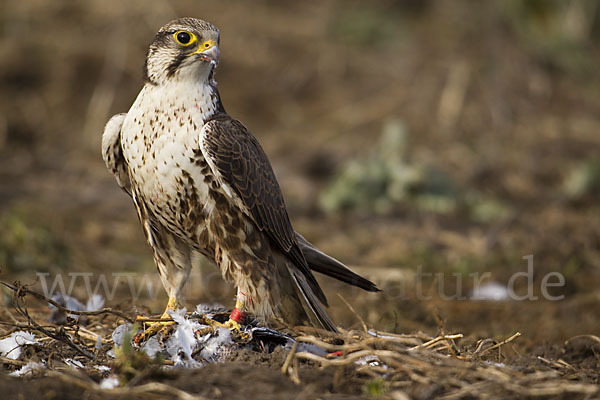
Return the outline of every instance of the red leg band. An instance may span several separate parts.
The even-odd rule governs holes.
[[[235,307],[234,307],[230,315],[230,319],[242,325],[245,320],[246,319],[247,313],[241,311]]]

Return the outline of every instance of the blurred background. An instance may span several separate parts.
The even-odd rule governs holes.
[[[366,294],[343,288],[326,278],[321,280],[331,300],[334,320],[348,327],[358,324],[356,317],[334,294],[341,292],[370,326],[396,332],[443,329],[483,335],[506,335],[520,329],[528,340],[558,341],[579,333],[596,333],[600,295],[600,0],[402,1],[398,0],[256,1],[114,1],[26,0],[0,2],[0,280],[33,283],[45,272],[50,282],[58,274],[89,273],[93,289],[104,272],[112,289],[111,273],[128,272],[152,278],[157,295],[133,299],[127,281],[120,282],[109,304],[159,312],[166,299],[130,199],[120,189],[103,164],[99,149],[104,125],[112,114],[127,111],[141,88],[145,52],[158,28],[176,17],[195,16],[216,24],[221,29],[221,62],[216,75],[226,110],[253,131],[269,156],[282,187],[294,227],[323,250],[350,265],[385,289],[382,294]],[[188,292],[190,306],[201,301],[219,301],[231,307],[234,291],[215,278],[215,267],[202,263]],[[539,301],[510,301],[505,288],[515,273],[528,271],[528,255],[533,255],[533,273],[514,281],[517,294],[526,295],[529,285]],[[554,271],[564,276],[564,285],[548,289],[562,301],[545,301],[540,291],[545,276]],[[472,277],[481,277],[487,292],[478,300],[468,299],[476,285]],[[80,280],[72,294],[85,301],[85,288]]]

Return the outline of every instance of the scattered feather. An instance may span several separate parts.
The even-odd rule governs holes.
[[[97,311],[103,308],[105,301],[101,295],[96,294],[89,298],[85,305],[75,298],[63,293],[58,293],[52,296],[52,300],[53,300],[64,308],[75,311]],[[68,318],[70,318],[84,322],[88,319],[84,316],[67,313],[51,304],[49,304],[49,308],[53,311],[50,317],[50,322],[58,324],[65,324]]]
[[[66,294],[62,293],[58,293],[52,296],[52,300],[53,300],[60,305],[70,310],[77,311],[84,311],[85,307],[79,300]],[[57,309],[53,304],[49,304],[50,309],[57,310]]]
[[[186,312],[186,308],[175,311],[168,311],[169,314],[177,324],[177,327],[171,339],[172,345],[170,349],[178,354],[183,353],[188,361],[192,359],[192,353],[196,348],[198,343],[194,332],[201,328],[201,324],[195,321],[191,321],[185,316]]]
[[[8,375],[16,377],[21,377],[34,372],[45,368],[45,364],[31,361],[25,365],[18,370],[13,371]]]
[[[131,323],[124,323],[126,324],[119,325],[113,332],[111,336],[115,345],[120,347],[123,343],[124,338],[126,334],[127,334],[131,331],[132,325]]]
[[[509,292],[506,286],[494,281],[492,281],[475,287],[471,293],[470,300],[477,300],[482,301],[486,300],[499,301],[507,300],[509,297]]]
[[[8,337],[4,339],[0,340],[0,355],[14,360],[18,359],[21,355],[22,351],[21,346],[30,344],[34,344],[38,343],[33,334],[29,332],[23,331],[17,331],[19,332],[14,332]]]
[[[219,362],[224,360],[231,353],[232,347],[234,344],[230,331],[226,328],[219,328],[216,335],[207,335],[208,337],[204,343],[200,354],[205,361],[212,362]]]
[[[155,358],[157,354],[161,353],[163,350],[163,348],[159,342],[157,337],[156,336],[152,336],[142,345],[141,350],[145,352],[150,358]]]
[[[101,372],[107,372],[111,370],[111,368],[107,366],[103,365],[96,365],[92,367]]]
[[[384,369],[388,369],[388,366],[381,362],[379,358],[377,356],[373,355],[368,355],[363,357],[362,357],[355,361],[355,364],[360,365],[376,366]]]
[[[104,306],[105,302],[104,298],[100,295],[96,294],[91,297],[88,300],[85,307],[87,312],[88,311],[96,311],[101,310]]]
[[[195,313],[200,315],[211,314],[222,312],[226,312],[228,310],[224,306],[218,303],[205,304],[203,303],[197,305],[195,311]]]
[[[99,385],[101,389],[114,389],[114,388],[119,386],[120,383],[118,377],[114,375],[112,375],[102,380]]]
[[[79,361],[71,358],[67,358],[63,360],[68,366],[75,368],[84,368],[84,365]]]
[[[52,299],[61,306],[70,310],[77,311],[85,311],[85,307],[80,301],[75,298],[63,293],[58,293],[54,295],[53,294]],[[52,311],[50,318],[50,322],[52,322],[61,325],[66,323],[67,317],[70,318],[76,319],[79,317],[72,314],[68,314],[54,306],[55,305],[50,304],[49,307]]]

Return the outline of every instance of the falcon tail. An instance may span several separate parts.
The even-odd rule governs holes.
[[[317,249],[301,235],[296,232],[296,237],[300,247],[311,270],[318,272],[344,282],[371,292],[377,292],[381,291],[375,284],[368,280],[353,272],[342,263]]]
[[[294,267],[288,267],[289,271],[298,293],[298,297],[302,304],[302,308],[303,308],[310,321],[314,326],[323,328],[323,329],[334,332],[338,332],[336,326],[326,312],[303,275]]]

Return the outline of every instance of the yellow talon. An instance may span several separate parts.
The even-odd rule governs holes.
[[[235,321],[230,318],[230,319],[223,324],[223,326],[231,330],[234,330],[241,331],[242,327],[242,325],[236,321]]]
[[[233,336],[239,337],[240,339],[245,340],[249,339],[250,335],[242,330],[243,326],[236,321],[230,319],[224,323],[219,322],[207,317],[204,317],[204,323],[210,326],[213,330],[217,330],[219,328],[225,328],[229,330]]]
[[[204,321],[205,323],[213,328],[225,328],[230,330],[233,331],[238,330],[236,331],[241,331],[242,327],[242,325],[235,321],[231,319],[230,319],[224,323],[217,321],[205,316]]]
[[[175,323],[172,319],[168,312],[169,311],[177,310],[178,304],[177,300],[173,297],[170,297],[166,308],[160,318],[162,320],[168,320],[166,321],[161,321],[143,322],[149,318],[139,316],[135,319],[147,325],[147,328],[137,334],[134,338],[134,343],[139,344],[143,341],[159,333],[160,333],[164,336],[170,331]]]

